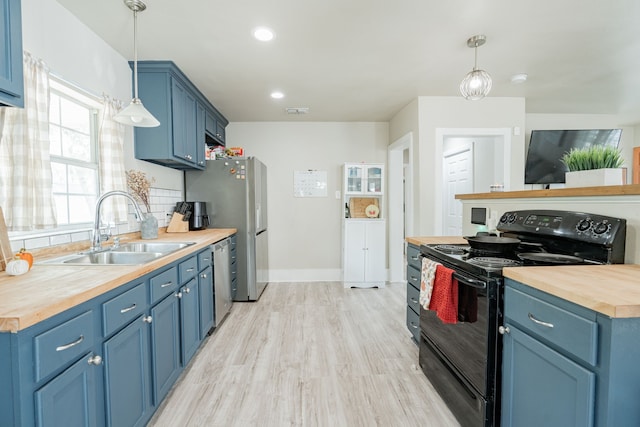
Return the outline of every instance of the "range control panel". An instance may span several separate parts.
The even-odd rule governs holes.
[[[505,212],[501,217],[497,229],[503,232],[515,233],[534,234],[559,237],[604,245],[612,244],[617,239],[626,239],[626,220],[618,218],[580,212],[549,210],[522,210],[518,211]]]

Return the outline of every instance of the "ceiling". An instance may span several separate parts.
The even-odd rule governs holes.
[[[315,2],[304,0],[191,0],[185,3],[172,0],[146,0],[147,10],[138,14],[138,59],[171,59],[230,121],[387,121],[417,96],[459,96],[458,84],[473,67],[475,53],[465,44],[470,35],[485,34],[488,43],[478,49],[478,66],[490,73],[494,81],[490,97],[525,97],[527,113],[618,114],[626,124],[640,123],[640,3],[636,0],[570,0],[554,1],[524,0],[326,0]],[[122,55],[133,59],[133,14],[121,0],[57,0]],[[277,35],[270,43],[259,42],[251,36],[256,26],[270,26]],[[285,107],[309,107],[308,115],[286,115]],[[509,77],[517,73],[528,73],[527,83],[512,84]],[[268,95],[277,88],[286,96],[276,101]]]

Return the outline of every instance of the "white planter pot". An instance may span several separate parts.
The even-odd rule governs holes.
[[[626,168],[605,168],[600,169],[566,172],[566,187],[590,187],[601,186],[622,185],[626,184]]]

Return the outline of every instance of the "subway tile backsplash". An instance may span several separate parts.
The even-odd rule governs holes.
[[[75,230],[64,233],[59,231],[50,233],[48,236],[46,232],[26,237],[11,237],[10,239],[12,250],[17,252],[20,248],[33,249],[44,248],[50,246],[88,240],[91,238],[91,230]],[[152,187],[150,190],[150,204],[151,212],[158,220],[159,227],[167,227],[177,202],[182,201],[182,192],[178,190],[156,188]],[[112,234],[121,234],[139,231],[140,227],[135,218],[133,206],[129,204],[129,213],[127,222],[116,224],[112,230]]]

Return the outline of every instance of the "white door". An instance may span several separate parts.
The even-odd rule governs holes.
[[[444,204],[443,202],[444,211],[443,234],[451,236],[462,236],[462,201],[454,199],[456,194],[464,194],[473,193],[473,145],[470,144],[460,151],[445,154],[443,160]]]

